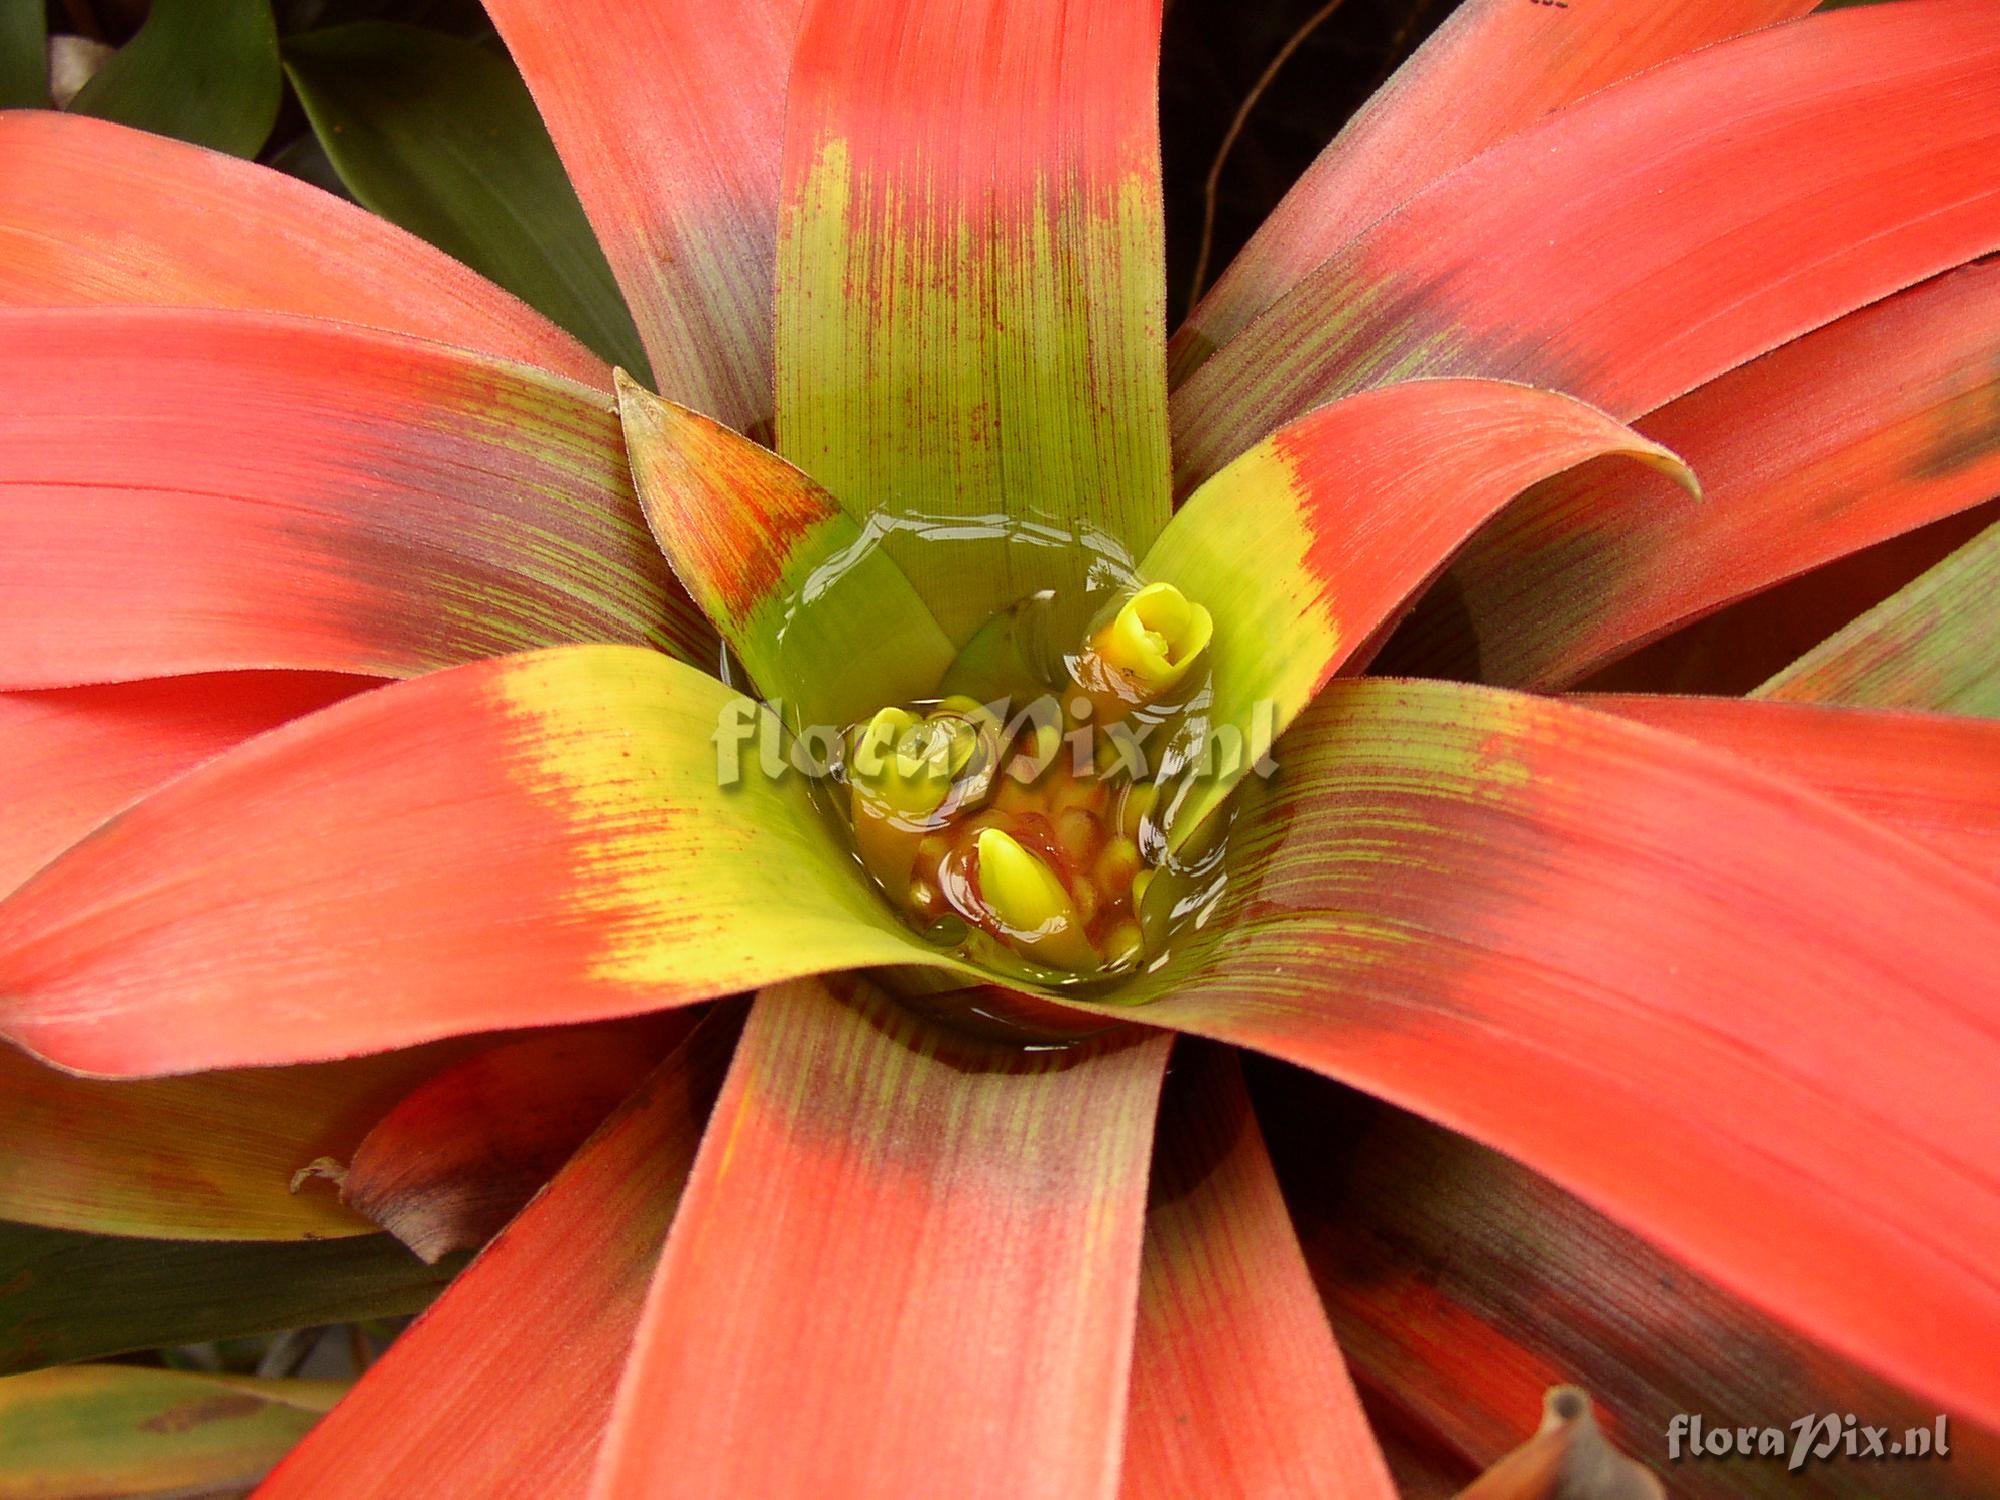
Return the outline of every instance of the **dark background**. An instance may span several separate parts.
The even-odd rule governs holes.
[[[1452,10],[1455,0],[1341,0],[1329,10],[1324,0],[1168,0],[1162,58],[1162,106],[1168,239],[1169,323],[1176,326],[1186,314],[1200,240],[1207,178],[1232,121],[1268,65],[1301,29],[1319,18],[1253,105],[1218,178],[1213,249],[1206,278],[1210,283],[1341,125]]]

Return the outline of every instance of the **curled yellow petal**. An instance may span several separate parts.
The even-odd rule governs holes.
[[[1107,665],[1121,673],[1143,699],[1156,698],[1175,686],[1206,650],[1213,635],[1213,618],[1205,607],[1191,601],[1170,583],[1153,583],[1142,588],[1120,608],[1110,623],[1099,633],[1094,644]]]

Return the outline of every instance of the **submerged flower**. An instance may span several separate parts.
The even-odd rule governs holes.
[[[1779,1425],[1833,1401],[1892,1423],[2000,1424],[2000,1136],[1989,1096],[2000,1053],[2000,730],[1916,710],[1992,706],[1989,532],[1748,698],[1575,695],[1566,689],[1681,624],[1994,496],[2000,336],[2000,13],[1986,0],[1929,0],[1788,22],[1797,2],[1557,6],[1470,0],[1334,144],[1169,345],[1154,94],[1158,5],[1094,0],[749,0],[719,7],[491,0],[643,337],[650,375],[621,374],[497,288],[371,216],[265,170],[80,117],[0,116],[0,725],[12,799],[0,853],[0,1059],[15,1369],[208,1335],[407,1311],[442,1277],[365,1232],[381,1223],[432,1259],[491,1241],[273,1473],[268,1495],[1393,1493],[1447,1493],[1514,1444],[1544,1387],[1588,1383],[1624,1446],[1652,1459],[1674,1412]],[[1564,1389],[1543,1431],[1474,1494],[1646,1493]],[[253,1384],[190,1393],[156,1370],[123,1400],[208,1401],[309,1427],[332,1394]],[[1947,1464],[1870,1471],[1913,1494],[1990,1485],[1994,1450],[1967,1430]],[[0,1386],[0,1412],[91,1401],[116,1377],[89,1366]],[[1737,1493],[1790,1476],[1686,1466],[1675,1493]],[[59,1257],[94,1267],[90,1309],[48,1300]]]

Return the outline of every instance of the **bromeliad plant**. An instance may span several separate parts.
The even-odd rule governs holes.
[[[254,1470],[310,1426],[263,1494],[1392,1494],[1335,1328],[1411,1495],[1447,1492],[1506,1449],[1524,1399],[1580,1376],[1648,1455],[1677,1411],[1777,1424],[1836,1403],[1869,1421],[2000,1425],[2000,1130],[1989,1100],[2000,1053],[2000,729],[1915,709],[1992,705],[1991,533],[1751,699],[1581,696],[1562,691],[1676,626],[1999,492],[2000,13],[1986,0],[1926,0],[1796,20],[1790,0],[1568,5],[1470,0],[1329,149],[1171,343],[1165,340],[1153,4],[747,0],[704,6],[491,0],[643,337],[654,394],[488,283],[373,216],[261,168],[82,117],[0,116],[0,620],[9,811],[0,848],[0,1027],[7,1034],[0,1326],[13,1367],[414,1307],[442,1276],[364,1232],[382,1223],[433,1260],[493,1239],[317,1427],[326,1392],[93,1365],[0,1384],[0,1409],[116,1429],[89,1482],[193,1430]],[[1478,1496],[1648,1492],[1562,1391],[1540,1436],[1477,1483]],[[1871,1469],[1878,1491],[1979,1493],[1993,1454],[1961,1425],[1950,1463]],[[1449,1128],[1263,1073],[1269,1155],[1231,1047],[1279,1057]],[[1796,1493],[1817,1481],[1745,1463],[1676,1468],[1677,1494]]]

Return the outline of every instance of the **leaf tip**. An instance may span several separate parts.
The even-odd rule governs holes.
[[[1650,444],[1643,448],[1634,450],[1632,456],[1640,462],[1670,478],[1694,500],[1698,502],[1705,498],[1704,488],[1700,479],[1690,464],[1676,453],[1662,446]]]

